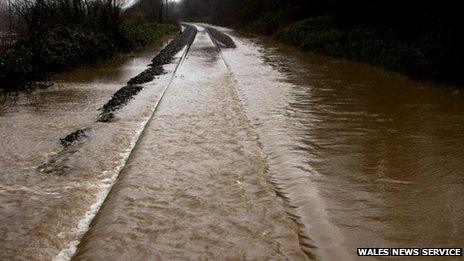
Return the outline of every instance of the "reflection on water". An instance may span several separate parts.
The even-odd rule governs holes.
[[[122,176],[80,247],[76,258],[185,257],[211,258],[225,254],[232,258],[257,258],[264,255],[276,259],[303,259],[307,256],[331,260],[352,259],[355,247],[461,247],[464,240],[464,160],[464,94],[461,89],[414,81],[402,76],[362,65],[299,52],[255,39],[235,35],[237,48],[224,50],[222,55],[232,70],[229,74],[206,33],[200,32],[188,58],[161,106],[155,122],[150,123]],[[78,237],[84,231],[118,175],[169,79],[166,75],[151,83],[108,124],[94,123],[100,107],[130,78],[146,68],[156,49],[151,47],[131,58],[119,60],[98,69],[86,68],[56,77],[57,87],[0,97],[0,259],[22,258],[51,259],[64,249],[58,257],[68,259],[76,248]],[[88,141],[69,153],[61,153],[60,138],[72,131],[90,126],[92,130]],[[58,155],[66,175],[52,175],[37,171],[37,166]],[[282,206],[270,190],[266,176],[286,203]],[[235,98],[234,87],[239,96],[243,109]],[[289,217],[299,225],[289,222]]]
[[[102,201],[107,190],[111,185],[136,135],[138,126],[150,113],[151,103],[156,97],[160,89],[157,85],[153,85],[140,95],[139,102],[135,105],[128,106],[127,112],[122,112],[116,123],[109,125],[93,123],[98,115],[98,110],[129,78],[143,70],[155,54],[159,46],[150,46],[131,57],[119,58],[95,67],[79,69],[56,77],[57,84],[51,88],[16,94],[2,94],[0,101],[0,190],[0,259],[23,258],[33,257],[42,260],[50,260],[70,244],[85,227],[84,221],[88,221],[96,203]],[[59,140],[70,132],[92,125],[92,141],[70,151],[63,152]],[[66,175],[61,176],[53,175],[38,171],[37,167],[51,159],[59,159],[57,165],[66,171]],[[163,85],[166,80],[160,79],[158,84]]]
[[[247,127],[240,105],[235,94],[232,78],[207,33],[199,26],[199,31],[187,57],[169,88],[153,118],[149,123],[115,185],[79,247],[75,260],[150,260],[154,259],[177,260],[260,260],[264,259],[279,260],[291,259],[304,260],[306,256],[299,247],[295,224],[288,219],[280,202],[265,178],[265,166],[254,136]]]
[[[458,88],[414,81],[398,74],[386,72],[364,65],[298,52],[293,49],[265,44],[259,39],[243,39],[238,49],[240,55],[230,52],[225,55],[232,67],[246,112],[262,143],[268,157],[269,175],[287,195],[289,204],[293,206],[317,246],[323,246],[317,251],[324,257],[324,248],[345,248],[352,253],[356,247],[461,247],[464,240],[464,190],[464,93]],[[328,220],[330,224],[323,228],[321,218]]]
[[[416,246],[421,247],[438,246],[457,247],[464,242],[464,226],[458,222],[464,218],[464,175],[464,145],[464,95],[456,89],[414,82],[402,76],[376,71],[370,68],[336,61],[326,62],[327,66],[313,66],[322,62],[318,58],[309,56],[302,59],[308,62],[294,71],[295,82],[304,81],[309,88],[298,88],[292,93],[293,99],[287,109],[294,111],[294,117],[306,134],[298,141],[311,147],[302,150],[314,159],[309,164],[320,174],[315,180],[323,196],[328,201],[330,217],[333,223],[342,228],[351,246]],[[304,75],[304,71],[311,71],[310,75]]]

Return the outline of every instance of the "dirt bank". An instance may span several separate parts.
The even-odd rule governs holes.
[[[77,130],[71,133],[64,138],[60,139],[61,144],[65,147],[68,147],[74,144],[78,141],[87,136],[86,133],[89,130],[85,128],[83,129]]]
[[[194,26],[187,25],[182,33],[172,41],[152,59],[152,62],[146,70],[129,80],[127,85],[118,90],[106,104],[101,108],[101,112],[96,122],[110,122],[114,117],[114,112],[122,108],[136,95],[144,88],[140,84],[146,83],[152,81],[155,76],[163,74],[164,72],[163,66],[172,62],[174,56],[186,46],[191,44],[195,38],[197,30]],[[62,145],[66,147],[76,143],[78,141],[86,136],[87,128],[84,128],[73,132],[60,140]]]
[[[122,88],[114,94],[111,100],[102,107],[102,112],[97,122],[110,122],[114,116],[113,112],[123,107],[131,99],[143,89],[143,87],[137,85],[152,81],[156,75],[160,75],[164,73],[163,65],[171,63],[172,60],[175,54],[182,50],[185,46],[191,43],[195,37],[197,31],[195,27],[191,26],[187,26],[185,30],[176,38],[172,41],[162,50],[156,55],[147,69],[128,81],[128,85]]]
[[[226,48],[236,48],[236,46],[234,42],[231,37],[220,31],[214,28],[210,27],[206,27],[208,33],[213,39],[219,47]]]
[[[160,75],[164,73],[163,66],[172,62],[174,55],[181,51],[185,46],[192,43],[198,30],[193,26],[187,26],[183,33],[176,38],[172,41],[156,56],[152,60],[152,62],[147,69],[139,74],[128,81],[128,85],[132,85],[141,84],[149,82],[153,80],[155,76]]]

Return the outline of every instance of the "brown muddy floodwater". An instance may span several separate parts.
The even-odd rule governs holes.
[[[160,47],[152,46],[130,58],[96,68],[81,69],[57,78],[59,84],[52,88],[14,96],[0,96],[0,260],[70,260],[225,260],[307,260],[356,260],[356,247],[464,247],[464,91],[460,88],[415,81],[403,76],[360,64],[304,53],[260,39],[238,34],[223,28],[217,28],[232,36],[238,48],[218,50],[202,25],[198,25],[198,33],[193,44],[178,54],[175,63],[165,67],[168,73],[145,85],[141,93],[117,114],[113,123],[95,123],[99,108],[130,78],[142,71]],[[91,130],[87,141],[64,151],[58,141],[71,131],[86,127]]]
[[[224,57],[230,64],[247,115],[260,140],[267,157],[268,174],[279,190],[283,192],[303,226],[302,230],[317,248],[313,252],[329,259],[334,250],[343,251],[353,258],[357,247],[464,247],[464,133],[464,90],[459,88],[414,81],[398,74],[386,72],[364,65],[299,52],[293,49],[272,45],[260,39],[248,39],[236,37],[239,46],[236,51],[224,51]]]
[[[1,95],[0,107],[0,260],[23,259],[50,260],[62,252],[60,256],[66,257],[74,248],[80,235],[85,232],[91,218],[111,186],[135,141],[142,123],[151,115],[152,105],[166,81],[162,76],[156,84],[152,84],[139,94],[138,103],[128,106],[128,110],[121,113],[114,124],[94,123],[98,116],[98,110],[130,78],[142,71],[162,46],[154,45],[136,53],[133,57],[126,56],[96,67],[80,69],[56,78],[56,85],[52,88],[25,93]],[[88,141],[80,146],[63,150],[59,140],[71,132],[85,127],[91,129]],[[47,162],[46,168],[39,167]]]

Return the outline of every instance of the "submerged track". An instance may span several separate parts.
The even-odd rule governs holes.
[[[267,182],[263,157],[253,133],[248,127],[238,97],[234,92],[231,74],[220,55],[220,51],[202,26],[198,26],[199,32],[185,59],[185,63],[180,63],[177,77],[173,78],[157,105],[157,109],[145,128],[120,176],[79,247],[75,260],[103,259],[134,259],[159,258],[174,259],[197,258],[232,258],[253,259],[266,257],[274,259],[307,259],[298,244],[297,227],[288,218],[282,203]]]
[[[165,86],[160,94],[158,99],[154,105],[150,117],[140,126],[139,131],[135,136],[134,142],[132,142],[131,147],[125,157],[124,162],[120,167],[118,171],[120,174],[124,169],[127,162],[130,158],[134,150],[137,146],[141,138],[144,134],[147,124],[152,120],[153,116],[156,112],[163,97],[175,78],[178,70],[183,63],[188,53],[193,42],[193,39],[183,49],[180,58],[171,74],[170,80]],[[101,206],[104,201],[102,197],[103,196],[99,196],[100,199],[92,205],[90,210],[86,215],[84,219],[83,218],[78,226],[82,230],[83,226],[86,232],[93,219],[98,212]],[[55,257],[55,261],[64,260],[68,260],[74,255],[77,245],[81,242],[77,241],[73,241]],[[108,191],[101,193],[105,194],[104,199],[110,192],[114,185],[114,183]],[[115,178],[117,179],[119,176],[118,174]]]

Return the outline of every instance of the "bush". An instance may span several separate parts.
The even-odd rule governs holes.
[[[37,74],[33,70],[31,59],[31,54],[30,50],[21,45],[18,45],[18,48],[10,48],[0,53],[0,86],[5,89],[11,89],[17,86],[21,86],[23,83],[28,82],[32,79],[36,78]]]
[[[156,24],[137,22],[139,23],[122,24],[118,33],[93,30],[87,28],[71,27],[57,27],[49,28],[42,36],[39,41],[33,41],[29,38],[25,37],[16,42],[12,45],[4,48],[0,53],[0,86],[4,89],[10,90],[27,88],[32,81],[43,81],[50,74],[69,70],[80,65],[94,62],[98,60],[108,58],[118,51],[128,51],[154,41],[160,40],[164,35],[176,33],[179,28],[173,25]]]
[[[107,0],[23,0],[15,4],[15,11],[21,22],[21,26],[17,27],[18,36],[16,40],[11,42],[4,41],[0,42],[0,89],[19,89],[27,87],[33,81],[40,81],[45,80],[47,76],[53,73],[69,70],[79,65],[110,57],[117,51],[126,51],[160,39],[163,35],[176,32],[178,27],[171,25],[152,24],[141,21],[130,23],[124,23],[122,16],[121,1]]]
[[[137,22],[132,22],[134,23],[123,24],[121,31],[123,42],[122,47],[126,49],[132,49],[146,44],[161,39],[163,35],[167,35],[176,33],[180,29],[176,26],[167,24],[160,24]]]
[[[255,31],[266,34],[272,34],[274,33],[285,24],[288,23],[287,16],[288,18],[288,11],[284,9],[283,10],[279,10],[275,12],[269,12],[263,15],[260,19],[255,21],[251,24],[251,28]],[[244,25],[242,26],[248,26],[248,24]]]
[[[303,47],[302,44],[305,38],[312,34],[316,34],[324,32],[333,27],[333,16],[321,16],[318,17],[307,19],[297,22],[289,26],[282,28],[275,33],[274,36],[277,40],[291,44],[299,47]],[[308,44],[309,39],[307,39],[306,42]]]
[[[88,31],[90,32],[74,30],[68,27],[57,27],[47,32],[43,39],[40,61],[45,70],[52,72],[57,72],[71,69],[84,61],[87,62],[92,62],[104,58],[110,57],[114,52],[116,48],[115,44],[109,35],[103,33]]]
[[[391,28],[377,25],[359,24],[353,27],[342,26],[331,16],[320,16],[294,23],[281,29],[274,34],[274,38],[282,42],[290,44],[305,50],[309,50],[327,55],[365,62],[388,69],[412,75],[446,80],[460,83],[464,83],[464,40],[451,35],[448,39],[443,32],[428,31],[414,36],[402,37],[399,31]]]

